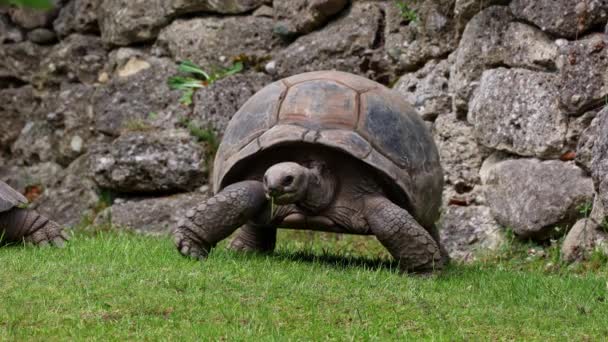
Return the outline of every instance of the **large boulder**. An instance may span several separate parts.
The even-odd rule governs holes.
[[[442,166],[444,170],[445,184],[453,188],[456,192],[461,194],[472,190],[476,185],[480,183],[479,172],[485,152],[475,141],[473,131],[473,127],[464,121],[458,120],[454,114],[447,114],[445,115],[440,115],[436,120],[433,127],[433,136],[438,148]]]
[[[70,166],[63,171],[59,181],[51,187],[45,188],[41,197],[33,203],[33,207],[42,213],[63,225],[72,226],[89,222],[91,221],[97,208],[102,200],[98,188],[89,176],[89,155],[83,155],[72,163]]]
[[[421,69],[415,72],[405,74],[398,80],[393,89],[402,95],[410,103],[412,103],[424,120],[433,121],[439,115],[449,113],[452,109],[451,97],[448,91],[449,73],[449,65],[447,60],[431,60]]]
[[[373,68],[370,68],[370,53],[375,49],[380,47],[376,37],[382,29],[381,24],[383,16],[380,4],[355,2],[350,9],[334,21],[322,29],[300,37],[287,47],[275,55],[276,68],[278,77],[284,77],[303,72],[334,69],[358,73],[376,79]]]
[[[273,0],[274,17],[276,21],[274,28],[274,32],[282,37],[289,38],[294,36],[308,33],[322,26],[334,15],[338,13],[348,5],[348,0],[295,0],[289,1]]]
[[[594,26],[605,21],[608,16],[608,2],[604,0],[536,0],[532,1],[526,0],[513,0],[510,4],[510,8],[518,19],[527,21],[532,23],[543,30],[553,35],[574,39],[582,35]]]
[[[102,211],[97,217],[94,222],[95,225],[109,225],[120,228],[132,230],[139,233],[154,235],[166,235],[170,234],[173,228],[177,226],[179,219],[184,216],[191,207],[206,200],[208,196],[202,193],[185,193],[166,197],[138,198],[125,200],[121,199],[116,200],[112,206]]]
[[[415,20],[410,19],[395,2],[388,2],[384,8],[385,18],[381,24],[384,28],[384,37],[380,36],[378,44],[382,44],[381,40],[385,40],[384,47],[387,53],[398,65],[399,69],[412,70],[417,69],[430,59],[439,59],[448,54],[456,48],[458,44],[459,35],[456,29],[455,20],[453,11],[455,0],[428,0],[415,2],[407,1],[400,1],[406,3],[415,14]]]
[[[157,47],[165,51],[175,60],[190,60],[207,70],[220,66],[227,66],[232,63],[232,59],[241,55],[246,55],[250,58],[266,58],[277,44],[277,40],[273,36],[272,31],[273,19],[261,17],[248,16],[246,17],[209,17],[190,19],[182,19],[176,20],[162,30],[156,43]]]
[[[545,158],[559,157],[563,153],[568,121],[559,104],[559,96],[558,77],[552,73],[537,72],[521,69],[511,69],[499,68],[484,72],[477,92],[471,101],[468,121],[474,125],[476,137],[481,144],[487,147],[524,156],[535,156]]]
[[[591,171],[597,195],[603,205],[604,213],[608,214],[608,106],[598,115],[598,133],[593,148],[593,156],[592,160]]]
[[[206,151],[201,145],[195,143],[187,131],[179,130],[168,130],[166,131],[128,132],[122,135],[110,144],[105,146],[93,156],[92,167],[95,180],[100,187],[121,193],[143,193],[162,192],[167,193],[191,190],[205,183],[207,174]]]
[[[95,128],[98,132],[117,137],[123,130],[143,129],[155,127],[162,127],[171,128],[177,122],[187,115],[189,109],[178,103],[182,93],[177,90],[170,90],[166,81],[177,73],[177,67],[173,61],[163,58],[151,57],[130,49],[119,49],[111,56],[107,72],[102,73],[106,82],[103,86],[99,87],[92,99],[95,116]]]
[[[34,75],[38,72],[41,61],[48,53],[49,47],[45,46],[41,46],[28,41],[18,43],[2,45],[0,49],[0,88],[4,82],[10,83],[12,79],[27,83],[32,81]]]
[[[475,260],[477,255],[486,252],[495,250],[505,242],[505,238],[503,230],[493,217],[489,208],[485,206],[449,206],[443,210],[438,226],[440,230],[440,236],[441,242],[448,252],[451,258],[461,261],[469,262]]]
[[[481,174],[487,201],[497,221],[505,227],[512,229],[514,233],[522,238],[545,239],[557,233],[558,227],[561,233],[575,221],[579,214],[578,210],[580,205],[590,202],[593,196],[593,185],[591,179],[579,168],[571,162],[552,161],[541,161],[537,159],[517,159],[500,161],[493,163],[486,161],[482,168]]]
[[[560,48],[559,64],[561,77],[560,82],[561,103],[566,108],[569,113],[576,115],[582,114],[585,110],[597,107],[603,105],[608,97],[608,37],[603,34],[594,34],[580,40],[572,42],[564,43]]]
[[[35,83],[40,86],[51,84],[59,84],[66,81],[71,82],[78,82],[91,84],[97,81],[99,74],[106,62],[107,58],[107,51],[103,48],[100,38],[90,35],[72,34],[53,47],[42,61],[39,70],[34,79]]]
[[[454,105],[459,114],[466,113],[469,100],[477,85],[477,81],[485,70],[501,65],[538,70],[551,70],[555,68],[555,59],[557,55],[557,47],[547,35],[537,29],[522,23],[515,22],[507,6],[492,6],[479,13],[467,24],[457,50],[450,80],[450,88],[454,95]]]
[[[63,37],[73,33],[95,33],[99,32],[98,15],[97,16],[99,5],[103,2],[98,0],[71,0],[63,7],[53,24],[54,31]]]
[[[271,77],[262,73],[248,73],[246,74],[236,74],[226,78],[221,79],[206,87],[198,89],[194,96],[194,108],[191,120],[199,127],[212,129],[218,137],[222,135],[229,121],[236,112],[252,95],[272,81]]]

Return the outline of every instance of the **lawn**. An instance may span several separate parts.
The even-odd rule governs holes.
[[[608,338],[608,270],[605,262],[591,267],[557,268],[544,256],[541,261],[521,256],[516,262],[502,258],[489,258],[472,265],[452,265],[440,275],[429,277],[400,275],[376,240],[364,237],[343,237],[339,239],[332,235],[282,231],[279,236],[279,250],[271,255],[238,254],[219,247],[203,263],[180,257],[168,238],[155,238],[115,232],[77,233],[67,248],[60,249],[13,246],[0,248],[1,274],[0,339],[5,340],[302,340],[468,340],[472,339],[497,340],[599,340]]]

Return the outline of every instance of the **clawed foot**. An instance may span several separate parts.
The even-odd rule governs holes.
[[[202,260],[208,256],[212,246],[201,239],[188,227],[188,222],[180,222],[179,226],[173,231],[174,238],[174,242],[180,254],[186,257]]]
[[[44,227],[37,230],[31,234],[24,237],[24,241],[27,243],[31,243],[38,246],[47,246],[51,245],[59,248],[63,248],[66,242],[70,240],[69,234],[60,225],[53,221],[49,220]]]

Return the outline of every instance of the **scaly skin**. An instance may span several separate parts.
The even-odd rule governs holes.
[[[61,226],[36,212],[37,211],[18,208],[14,208],[8,211],[0,213],[0,230],[3,242],[18,242],[23,241],[37,245],[47,245],[50,243],[58,247],[62,247],[69,238],[68,234],[65,232]]]
[[[384,197],[371,197],[366,200],[367,213],[366,218],[373,233],[399,263],[402,270],[408,272],[424,273],[441,269],[446,261],[442,254],[438,244],[428,231],[418,224],[414,218],[404,209],[396,205]]]
[[[232,241],[229,246],[232,250],[248,252],[271,252],[275,250],[277,229],[271,225],[255,225],[250,223],[243,226],[236,237]]]
[[[185,219],[181,220],[174,232],[174,239],[176,246],[182,255],[198,258],[204,258],[217,243],[230,235],[238,228],[246,223],[262,210],[267,203],[262,183],[258,181],[243,181],[228,186],[216,195],[210,198],[200,205],[188,211]]]

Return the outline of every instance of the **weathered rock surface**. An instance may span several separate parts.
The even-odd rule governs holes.
[[[124,46],[139,42],[143,42],[150,41],[156,38],[162,27],[169,23],[169,18],[163,0],[103,0],[99,6],[97,15],[98,17],[102,40],[107,44]]]
[[[554,69],[557,52],[557,47],[548,36],[534,28],[524,24],[516,22],[507,7],[501,6],[492,6],[476,15],[466,26],[456,54],[450,81],[450,88],[454,95],[455,107],[459,114],[466,113],[468,102],[478,84],[477,81],[484,71],[500,65],[538,70]]]
[[[19,192],[25,194],[30,187],[37,186],[43,190],[57,185],[63,175],[63,168],[58,164],[51,162],[44,162],[28,167],[9,165],[0,165],[0,179],[8,184]]]
[[[608,17],[608,3],[604,0],[537,0],[533,1],[523,0],[512,0],[510,7],[516,17],[531,22],[542,30],[554,35],[573,39],[579,37],[589,29],[601,22],[605,22]]]
[[[100,187],[123,193],[142,193],[159,192],[163,193],[190,190],[205,183],[207,173],[204,148],[200,145],[195,143],[188,132],[180,130],[169,130],[167,131],[133,132],[125,133],[94,155],[92,165],[95,180]]]
[[[287,38],[302,34],[308,33],[322,26],[328,21],[330,17],[340,12],[348,4],[348,0],[306,0],[278,1],[273,1],[274,17],[276,21],[274,28],[274,33]]]
[[[53,24],[54,31],[58,33],[61,36],[66,36],[74,32],[81,33],[95,33],[99,32],[98,15],[97,16],[99,5],[103,2],[98,0],[72,0],[63,7]]]
[[[206,12],[226,14],[237,14],[247,12],[256,9],[269,0],[225,0],[221,1],[213,0],[174,0],[167,4],[169,14],[183,14],[197,12]]]
[[[236,74],[226,78],[221,79],[206,87],[198,89],[194,96],[194,108],[192,119],[199,127],[210,128],[219,136],[221,136],[230,119],[247,100],[256,92],[272,81],[269,76],[261,73],[249,73],[247,74]]]
[[[11,23],[7,15],[0,14],[0,44],[18,43],[24,40],[23,34],[20,29]]]
[[[111,224],[112,226],[129,229],[141,233],[155,235],[170,234],[172,229],[176,227],[180,218],[184,217],[187,210],[207,199],[207,195],[200,193],[186,193],[166,197],[152,198],[141,198],[117,201],[110,207],[101,212],[93,222],[97,225]]]
[[[480,182],[479,174],[479,170],[482,164],[484,153],[474,140],[473,127],[463,121],[458,120],[454,114],[447,114],[445,115],[440,115],[435,122],[433,129],[433,136],[438,148],[442,166],[444,170],[445,184],[452,187],[459,193],[463,193],[472,190],[474,186]]]
[[[593,156],[593,149],[598,133],[598,127],[599,119],[603,113],[600,113],[592,120],[588,127],[581,133],[576,150],[576,162],[579,166],[585,170],[590,173]],[[603,111],[608,113],[608,108]]]
[[[577,208],[582,204],[589,202],[593,196],[593,185],[591,179],[585,176],[584,172],[574,164],[557,161],[542,161],[535,159],[502,160],[485,169],[482,178],[485,188],[486,199],[497,221],[505,227],[511,228],[520,238],[546,239],[555,233],[555,227],[559,226],[562,230],[574,222],[579,214]]]
[[[597,250],[602,252],[608,255],[608,227],[604,227],[591,219],[581,219],[574,225],[568,233],[562,245],[561,252],[562,259],[567,262],[581,261],[589,258],[590,254]]]
[[[19,43],[2,45],[0,49],[0,86],[3,82],[3,79],[15,79],[24,82],[31,82],[34,74],[38,71],[41,61],[48,52],[49,47],[37,45],[27,41]]]
[[[61,180],[54,186],[45,190],[42,196],[34,203],[34,207],[41,212],[59,223],[64,225],[73,226],[92,219],[95,209],[99,204],[100,200],[98,189],[93,181],[89,178],[89,155],[83,155],[71,164],[68,168],[64,170]]]
[[[478,13],[488,7],[498,5],[507,5],[512,0],[456,0],[454,6],[454,14],[458,30],[462,31],[468,22]]]
[[[478,142],[487,147],[524,156],[534,156],[546,158],[559,157],[563,151],[566,137],[567,125],[567,119],[559,105],[559,92],[557,76],[551,73],[535,72],[522,69],[509,69],[499,68],[484,72],[477,92],[471,101],[468,121],[473,124]]]
[[[502,245],[505,241],[503,229],[499,225],[494,219],[488,207],[482,206],[448,206],[442,213],[439,223],[441,242],[450,254],[451,258],[462,261],[474,261],[477,254],[496,249]]]
[[[600,201],[603,205],[604,213],[608,214],[608,106],[598,115],[598,133],[593,148],[593,154],[591,170],[596,192]]]
[[[51,9],[47,10],[32,9],[24,6],[13,6],[8,10],[12,22],[26,29],[33,29],[43,27],[49,27],[54,19],[57,15],[59,10],[59,5]],[[61,1],[53,1],[53,3],[57,4]]]
[[[32,30],[27,33],[27,39],[32,42],[43,45],[47,44],[51,44],[57,41],[57,36],[55,32],[49,29],[45,28],[37,28]]]
[[[261,17],[206,17],[186,20],[176,20],[164,29],[160,34],[157,41],[157,47],[166,51],[174,60],[190,60],[208,70],[215,67],[230,65],[233,58],[243,54],[252,57],[262,58],[267,56],[278,43],[272,34],[273,19]]]
[[[381,28],[381,22],[383,17],[380,5],[373,3],[365,3],[355,2],[348,11],[335,21],[321,29],[299,38],[275,56],[277,76],[284,77],[303,72],[333,69],[365,74],[377,80],[377,78],[370,66],[372,50],[379,47],[376,37]]]
[[[561,77],[560,82],[561,102],[570,114],[581,115],[586,109],[595,108],[605,103],[608,93],[608,37],[603,34],[594,34],[578,41],[565,44],[560,48],[559,64]]]
[[[112,57],[114,68],[110,71],[109,81],[103,86],[98,88],[92,100],[95,116],[95,129],[105,134],[117,136],[124,130],[143,130],[155,127],[173,127],[173,123],[178,121],[187,114],[187,109],[178,102],[182,94],[176,90],[170,90],[167,84],[167,79],[177,73],[177,66],[170,60],[138,54],[129,49],[124,50],[120,49],[115,55],[124,55]]]
[[[387,3],[384,9],[386,14],[384,39],[386,51],[390,57],[398,63],[399,67],[408,70],[416,69],[430,59],[439,59],[444,58],[457,47],[459,35],[456,29],[453,11],[455,0],[430,0],[417,2],[406,2],[415,13],[417,20],[409,21],[404,16],[399,7],[393,2]]]
[[[449,72],[449,65],[447,60],[431,60],[421,69],[415,72],[403,75],[395,85],[393,89],[400,93],[405,99],[415,107],[424,120],[430,121],[434,120],[439,115],[449,113],[452,108],[451,98],[448,92]]]
[[[28,120],[32,120],[38,111],[40,104],[40,100],[32,86],[25,86],[17,88],[0,89],[0,150],[8,150],[13,142],[17,139]]]
[[[107,52],[103,47],[100,39],[96,36],[76,34],[72,34],[53,47],[46,57],[42,60],[40,69],[33,81],[39,85],[44,85],[48,83],[55,84],[59,84],[64,81],[85,83],[90,84],[96,82],[103,67],[107,59]]]

